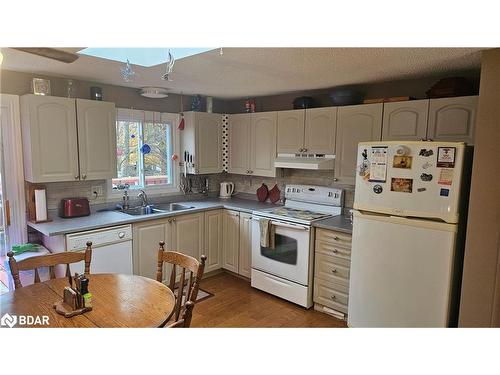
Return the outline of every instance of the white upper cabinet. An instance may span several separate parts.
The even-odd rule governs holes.
[[[275,177],[276,173],[274,162],[276,155],[276,138],[277,116],[277,112],[263,112],[261,113],[235,114],[229,116],[228,130],[228,153],[229,157],[228,166],[228,172],[231,173],[262,176]]]
[[[75,103],[74,99],[29,94],[20,97],[25,179],[30,182],[50,182],[79,180],[79,173]]]
[[[466,96],[460,97],[433,99],[430,100],[428,129],[427,134],[427,138],[436,141],[456,141],[465,142],[468,144],[474,144],[474,137],[475,121],[478,98],[477,96]]]
[[[274,167],[274,163],[276,155],[276,142],[277,112],[265,112],[263,113],[255,113],[251,114],[250,143],[250,174],[261,176],[275,177],[276,173],[276,168]]]
[[[186,112],[184,115],[185,127],[181,134],[181,140],[182,144],[181,151],[181,159],[186,151],[193,156],[194,169],[190,173],[198,174],[217,173],[222,172],[222,115],[213,113],[195,112]]]
[[[250,167],[249,143],[251,123],[251,118],[250,114],[235,114],[233,115],[229,115],[228,120],[228,172],[238,174],[248,174]]]
[[[116,115],[114,103],[28,94],[21,97],[21,115],[23,134],[24,167],[26,180],[33,183],[84,180],[112,178],[116,176]]]
[[[419,100],[388,103],[384,103],[383,108],[383,121],[382,140],[420,140],[426,138],[427,130],[427,122],[429,110],[429,100]]]
[[[106,179],[116,177],[117,172],[116,153],[116,111],[114,103],[91,100],[76,99],[77,116],[78,138],[79,161],[80,167],[80,179],[85,180]]]
[[[383,103],[339,107],[338,112],[337,124],[336,147],[335,169],[334,173],[335,181],[345,184],[354,185],[355,183],[356,164],[358,143],[364,141],[376,141],[381,140],[382,122],[382,115]]]
[[[333,155],[335,152],[335,141],[337,121],[337,107],[327,107],[323,108],[316,108],[306,109],[305,114],[305,120],[304,151],[310,153],[325,154],[329,154]]]
[[[277,120],[277,153],[287,153],[292,154],[301,152],[304,147],[305,112],[305,109],[298,110],[280,111],[279,110]]]

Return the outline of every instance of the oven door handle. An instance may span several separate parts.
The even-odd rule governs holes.
[[[271,221],[271,224],[276,226],[278,227],[282,227],[291,229],[306,230],[306,231],[309,230],[309,227],[300,225],[292,224],[286,224],[281,222],[275,221]]]

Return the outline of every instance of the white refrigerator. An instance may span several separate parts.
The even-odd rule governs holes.
[[[464,170],[470,152],[463,143],[447,142],[387,142],[360,142],[358,149],[357,163],[348,312],[348,326],[353,327],[446,327],[454,324],[457,319],[462,262],[463,225],[459,225],[465,206],[468,175]]]

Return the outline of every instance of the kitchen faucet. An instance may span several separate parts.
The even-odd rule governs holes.
[[[140,193],[138,195],[138,199],[139,197],[142,201],[142,207],[144,207],[148,206],[148,200],[146,192],[144,190],[140,190]]]

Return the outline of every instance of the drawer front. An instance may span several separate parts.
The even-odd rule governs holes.
[[[351,247],[341,246],[323,241],[317,240],[315,244],[315,253],[322,253],[326,255],[335,256],[345,259],[350,259],[351,253]]]
[[[316,232],[316,239],[324,241],[333,244],[350,247],[351,245],[352,236],[348,234],[344,233],[327,230],[319,228]]]
[[[314,287],[314,302],[318,303],[325,306],[347,313],[348,299],[348,292],[346,287],[341,285],[324,281],[318,278],[315,278]]]
[[[314,274],[315,276],[328,282],[335,282],[344,285],[349,286],[349,279],[350,263],[348,260],[337,257],[325,255],[318,252],[315,256],[315,267]]]

